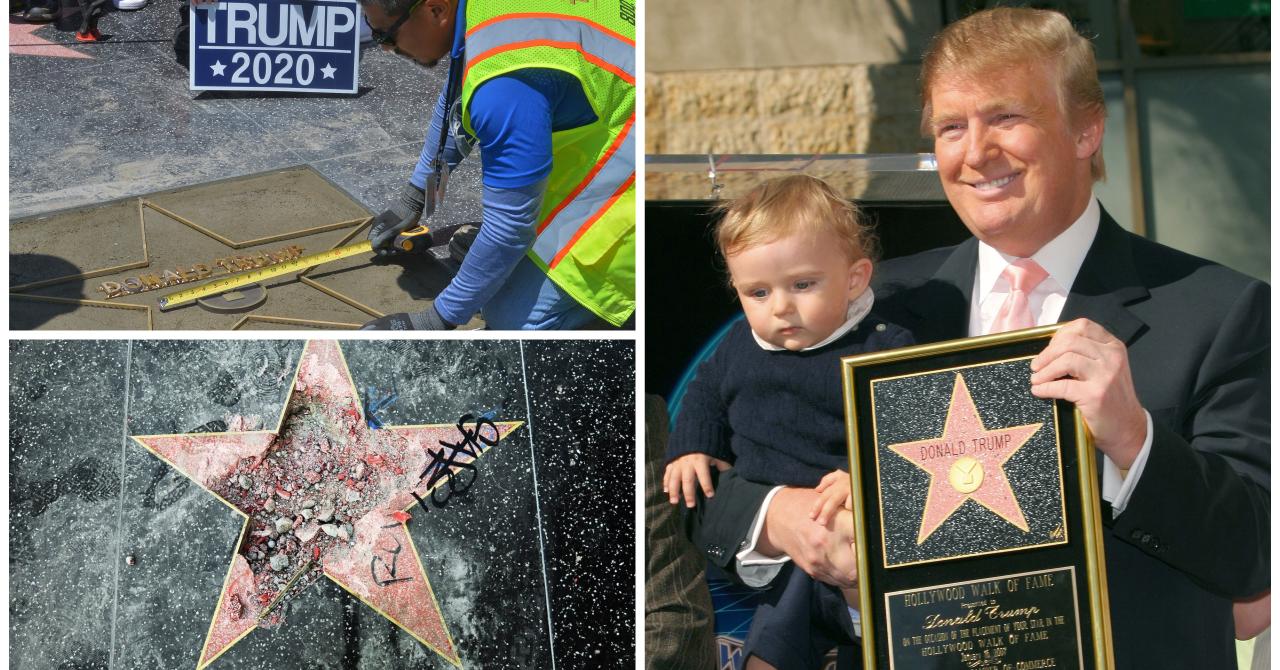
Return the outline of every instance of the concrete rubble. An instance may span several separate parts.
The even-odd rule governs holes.
[[[261,457],[244,457],[215,492],[249,514],[249,529],[239,550],[253,574],[253,606],[241,605],[255,617],[269,608],[259,625],[269,627],[281,624],[286,608],[279,606],[299,594],[323,574],[320,555],[354,546],[355,530],[351,522],[371,512],[383,485],[390,486],[392,473],[404,471],[391,455],[362,453],[352,438],[354,424],[364,417],[326,412],[321,404],[299,403],[296,395],[279,433],[288,439],[278,438]]]

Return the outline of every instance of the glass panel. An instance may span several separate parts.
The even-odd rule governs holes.
[[[1126,119],[1121,75],[1102,73],[1100,77],[1108,114],[1102,149],[1107,173],[1107,181],[1095,183],[1093,191],[1108,213],[1126,229],[1133,230],[1132,192],[1130,183],[1131,175],[1129,167],[1128,143],[1126,135]]]
[[[1130,13],[1138,46],[1143,55],[1160,57],[1265,52],[1270,51],[1270,2],[1266,0],[1144,0],[1132,2]]]
[[[792,173],[805,173],[825,180],[846,197],[864,202],[936,202],[945,200],[932,154],[891,154],[863,155],[851,154],[795,155],[696,154],[692,155],[650,155],[645,158],[645,197],[647,201],[720,199],[740,196],[762,181]]]
[[[1261,279],[1269,279],[1270,215],[1269,111],[1270,79],[1267,66],[1235,68],[1215,68],[1138,71],[1139,114],[1145,133],[1143,164],[1153,237],[1160,242],[1218,262]]]
[[[947,0],[946,23],[954,22],[979,10],[997,7],[1027,7],[1056,10],[1066,15],[1080,33],[1094,40],[1097,60],[1113,60],[1119,58],[1116,24],[1115,0]]]

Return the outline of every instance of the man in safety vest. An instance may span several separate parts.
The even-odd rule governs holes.
[[[634,3],[629,1],[519,0],[361,0],[375,42],[428,68],[450,55],[449,80],[437,103],[420,159],[396,204],[377,218],[369,236],[379,254],[396,252],[391,242],[432,214],[442,198],[448,172],[478,144],[482,159],[483,222],[456,276],[423,313],[388,315],[365,325],[366,329],[452,329],[480,311],[490,329],[568,329],[628,325],[635,308],[635,252]]]

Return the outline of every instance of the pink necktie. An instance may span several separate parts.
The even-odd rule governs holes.
[[[990,333],[997,333],[1033,327],[1037,323],[1029,308],[1029,295],[1048,275],[1046,271],[1032,259],[1019,259],[1007,266],[1002,275],[1010,284],[1010,291],[992,323]]]

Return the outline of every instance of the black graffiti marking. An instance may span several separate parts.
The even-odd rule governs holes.
[[[420,481],[425,479],[432,501],[436,507],[445,507],[454,494],[463,494],[470,489],[479,476],[473,461],[487,448],[497,444],[500,434],[494,422],[487,418],[465,414],[455,423],[462,439],[455,443],[440,440],[441,449],[428,450],[431,460],[420,476]],[[424,511],[431,511],[424,499],[415,492],[410,492]],[[490,429],[492,437],[484,431],[485,426]],[[469,459],[464,461],[458,459],[464,455]],[[471,429],[466,428],[466,422],[471,422]],[[463,471],[470,472],[469,477],[463,475]]]
[[[196,428],[186,431],[189,433],[209,433],[226,432],[228,428],[227,423],[221,419],[214,419]]]
[[[391,560],[389,564],[381,556],[373,555],[370,564],[370,573],[374,583],[381,587],[387,586],[395,583],[413,581],[412,577],[396,578],[398,558],[403,546],[397,538],[392,537],[396,544],[395,548],[391,549],[375,546],[376,551],[384,552],[391,555]],[[377,575],[377,563],[381,563],[385,566],[388,579],[380,580]],[[390,524],[381,528],[396,528],[400,524]]]

